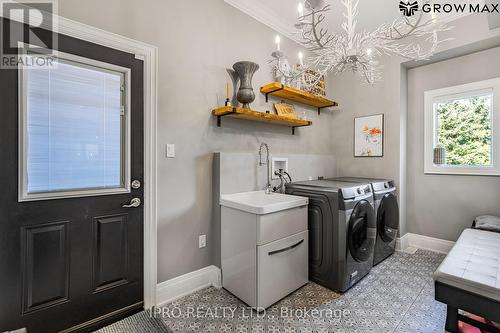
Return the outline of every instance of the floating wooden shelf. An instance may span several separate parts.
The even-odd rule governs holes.
[[[299,119],[295,119],[281,116],[274,114],[256,111],[239,107],[225,106],[227,107],[221,107],[213,110],[212,114],[217,117],[217,126],[220,127],[221,125],[221,118],[225,116],[233,118],[262,122],[285,126],[292,127],[292,134],[295,134],[295,128],[298,127],[310,126],[313,123],[310,121]]]
[[[261,93],[265,93],[267,103],[268,99],[269,94],[286,99],[302,104],[315,107],[318,109],[318,114],[320,114],[321,109],[324,108],[336,106],[339,104],[337,102],[310,93],[287,86],[277,82],[272,82],[260,88]]]

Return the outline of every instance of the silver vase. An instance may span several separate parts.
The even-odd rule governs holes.
[[[247,61],[241,61],[234,64],[233,67],[240,79],[240,86],[237,94],[237,98],[239,102],[243,104],[243,108],[250,108],[249,104],[255,100],[255,94],[252,87],[252,79],[255,72],[259,69],[259,65],[253,62]]]
[[[239,85],[240,80],[238,74],[233,69],[229,69],[228,67],[227,71],[232,81],[233,86],[232,95],[230,98],[231,105],[233,106],[237,106],[238,104],[237,96],[237,92]]]

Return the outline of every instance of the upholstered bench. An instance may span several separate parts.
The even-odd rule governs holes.
[[[491,332],[500,332],[499,330],[473,320],[461,314],[457,310],[462,310],[495,322],[500,322],[500,233],[473,229],[465,229],[454,246],[434,274],[435,288],[435,299],[447,305],[446,330],[453,333],[458,332],[458,320],[466,322],[476,327],[486,329]]]

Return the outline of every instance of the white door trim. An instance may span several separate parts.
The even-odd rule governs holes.
[[[157,114],[158,52],[158,48],[154,46],[77,22],[58,16],[58,32],[69,36],[130,53],[135,54],[136,58],[143,59],[144,63],[144,170],[145,177],[144,182],[144,308],[150,308],[156,305],[157,265],[157,188],[156,181],[157,177],[156,144],[157,131],[156,124]]]
[[[138,41],[88,25],[55,15],[54,20],[57,24],[57,32],[68,36],[125,52],[134,54],[136,58],[144,61],[144,178],[144,304],[144,308],[150,308],[156,305],[157,269],[157,187],[156,183],[157,175],[156,144],[157,130],[156,126],[157,112],[158,60],[158,47]],[[10,19],[23,22],[23,17],[10,17]],[[42,28],[53,28],[42,25]]]

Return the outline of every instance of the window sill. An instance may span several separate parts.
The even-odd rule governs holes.
[[[485,176],[496,177],[500,176],[500,170],[494,169],[488,168],[490,169],[478,169],[446,168],[433,168],[424,170],[424,174],[433,175],[446,175],[469,176]]]

